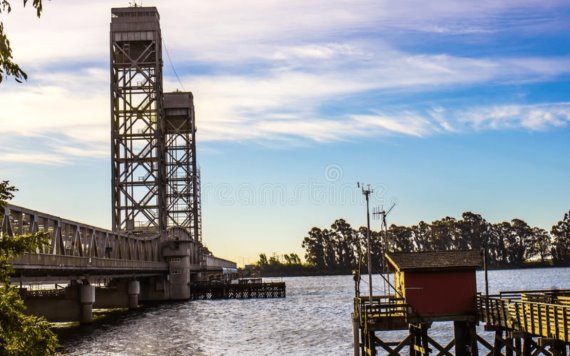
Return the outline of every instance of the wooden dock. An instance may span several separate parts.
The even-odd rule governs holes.
[[[477,296],[478,321],[484,322],[485,330],[495,332],[494,342],[489,342],[480,335],[473,335],[473,340],[477,345],[478,353],[482,355],[504,355],[508,356],[555,355],[565,356],[570,355],[570,290],[548,291],[512,291],[486,297],[481,295]],[[432,353],[436,355],[453,355],[452,350],[457,340],[453,339],[447,344],[440,344],[427,335],[426,323],[436,322],[438,318],[427,318],[416,315],[405,299],[392,296],[373,296],[372,303],[368,297],[354,297],[353,321],[355,330],[359,330],[359,335],[355,335],[355,343],[361,343],[360,355],[377,355],[375,348],[383,350],[389,355],[398,355],[404,352],[415,355],[426,355]],[[410,329],[409,336],[395,342],[388,342],[374,334],[378,332]],[[462,318],[456,318],[456,323]]]
[[[191,287],[191,298],[194,300],[230,299],[273,298],[286,298],[286,289],[285,282],[269,282],[265,283],[261,282],[256,283],[203,283],[193,284]]]
[[[498,295],[487,296],[478,296],[478,307],[480,320],[484,322],[486,330],[495,331],[495,342],[493,349],[499,354],[504,347],[506,355],[536,355],[540,354],[555,355],[568,355],[568,348],[570,344],[570,290],[551,290],[549,291],[525,291],[503,292]]]
[[[359,294],[359,275],[355,276],[355,288],[354,309],[352,315],[354,356],[374,356],[382,354],[393,355],[407,354],[411,356],[437,355],[458,356],[488,355],[523,356],[545,355],[566,356],[570,355],[570,290],[512,291],[486,296],[477,293],[476,282],[476,272],[481,257],[479,251],[437,251],[417,253],[389,253],[385,255],[389,269],[394,271],[394,283],[383,276],[392,293],[380,296]],[[443,343],[430,337],[429,330],[434,322],[453,322],[453,332],[451,339]],[[495,332],[494,340],[483,337],[477,327],[480,322],[484,322],[485,330]],[[404,338],[393,333],[385,332],[391,330],[409,330]]]

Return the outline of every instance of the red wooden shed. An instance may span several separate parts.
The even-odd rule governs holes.
[[[468,316],[473,316],[477,313],[476,300],[476,269],[481,266],[482,259],[479,251],[469,250],[471,251],[449,251],[406,253],[392,253],[386,254],[388,265],[395,275],[395,287],[418,316],[435,320],[461,320]]]

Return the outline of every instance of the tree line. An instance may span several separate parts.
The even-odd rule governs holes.
[[[553,225],[550,231],[537,227],[533,227],[524,221],[516,218],[510,221],[491,223],[478,214],[470,212],[463,213],[461,219],[446,217],[429,223],[422,221],[412,226],[390,225],[387,231],[370,231],[372,265],[377,270],[380,266],[385,245],[388,251],[395,252],[441,251],[475,249],[486,249],[489,266],[498,268],[511,267],[520,267],[531,264],[540,265],[570,266],[570,210],[560,221]],[[361,227],[356,229],[343,219],[337,219],[327,228],[313,227],[303,239],[302,246],[305,250],[305,265],[299,259],[282,261],[274,256],[269,259],[263,254],[256,265],[262,273],[277,274],[274,272],[301,271],[305,274],[316,273],[347,273],[358,267],[367,267],[366,246],[367,227]]]

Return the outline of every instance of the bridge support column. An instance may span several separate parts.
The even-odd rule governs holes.
[[[169,265],[169,273],[168,277],[169,283],[169,298],[172,300],[187,300],[191,298],[190,287],[190,257],[192,254],[196,244],[191,240],[172,240],[163,244],[162,249],[162,254]]]
[[[129,308],[136,308],[138,307],[138,303],[140,291],[140,282],[136,280],[132,280],[128,282],[128,298]]]
[[[93,305],[95,301],[95,287],[88,284],[84,284],[80,286],[80,294],[79,299],[81,306],[80,323],[85,324],[91,323],[93,321],[93,317],[92,313]]]

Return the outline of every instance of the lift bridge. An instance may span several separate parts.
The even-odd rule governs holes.
[[[181,300],[191,299],[191,283],[206,280],[215,274],[236,270],[236,263],[209,255],[201,242],[200,177],[196,159],[196,130],[193,99],[191,92],[163,93],[162,59],[162,43],[159,16],[156,7],[113,8],[110,30],[112,193],[112,230],[107,230],[14,205],[7,205],[1,213],[3,235],[11,236],[42,231],[49,234],[52,243],[35,253],[24,254],[13,261],[15,283],[20,283],[28,312],[45,316],[52,321],[92,321],[92,308],[136,307],[140,301]],[[40,283],[56,285],[55,289],[26,288]]]

